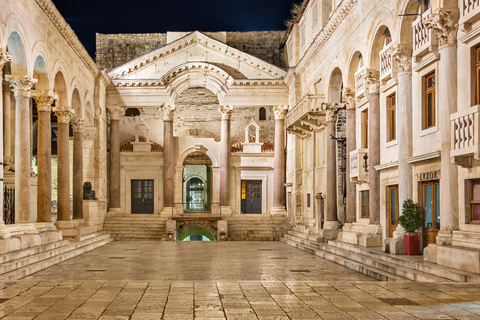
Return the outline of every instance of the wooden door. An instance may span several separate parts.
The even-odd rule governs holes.
[[[242,190],[241,209],[242,213],[249,214],[262,214],[262,180],[242,180]]]
[[[424,247],[430,244],[436,243],[436,237],[440,229],[440,190],[438,181],[431,181],[423,184],[422,188],[423,192],[422,202],[423,220],[423,241]]]
[[[150,214],[154,212],[154,180],[131,180],[131,213],[146,213]]]
[[[393,236],[393,232],[395,231],[398,224],[399,211],[398,196],[398,187],[399,186],[395,185],[393,186],[389,186],[388,189],[388,204],[389,226],[389,237],[392,238]]]

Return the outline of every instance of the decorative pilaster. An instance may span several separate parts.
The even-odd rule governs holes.
[[[109,194],[110,196],[109,211],[121,211],[120,194],[120,151],[119,128],[119,122],[120,118],[124,113],[125,109],[119,106],[113,106],[108,108],[110,115],[110,151],[109,155],[110,167],[110,177]]]
[[[33,91],[32,96],[35,100],[37,105],[38,117],[37,151],[37,162],[38,166],[37,183],[37,222],[53,222],[51,205],[52,193],[51,187],[52,183],[51,176],[51,111],[53,102],[59,98],[51,91]]]
[[[337,214],[337,163],[336,140],[332,139],[332,137],[336,137],[336,122],[338,118],[338,111],[343,108],[344,104],[334,103],[322,103],[322,109],[326,114],[327,126],[326,130],[327,142],[327,155],[326,159],[327,167],[326,209],[324,229],[337,231],[340,227],[340,223]],[[337,237],[335,233],[330,236],[324,235],[325,239]]]
[[[52,107],[52,109],[57,117],[58,125],[58,137],[57,141],[58,163],[58,181],[57,185],[58,217],[55,225],[60,229],[64,229],[73,228],[73,224],[70,218],[70,168],[69,145],[69,128],[70,118],[74,111],[73,109],[67,106]]]
[[[441,170],[440,193],[440,211],[441,229],[437,236],[437,245],[452,244],[452,230],[459,230],[458,185],[458,167],[450,162],[451,134],[450,114],[457,112],[457,39],[458,19],[459,15],[457,11],[447,11],[441,8],[428,19],[424,23],[427,28],[433,30],[438,38],[440,47],[439,51],[440,57],[437,79],[438,87],[438,110],[442,111],[438,113],[441,142]]]
[[[346,190],[347,194],[346,201],[346,223],[351,223],[356,221],[356,216],[357,204],[356,189],[356,183],[350,181],[350,162],[349,164],[350,156],[349,158],[350,153],[356,149],[356,102],[355,93],[353,89],[349,88],[344,88],[342,94],[342,98],[346,105],[347,112],[346,131],[346,151],[348,163],[346,167]]]
[[[222,114],[221,127],[221,140],[220,173],[220,201],[222,208],[222,212],[224,207],[227,212],[229,212],[230,200],[230,131],[231,117],[233,110],[233,106],[219,106],[218,110]]]
[[[274,165],[274,193],[273,206],[271,210],[272,214],[282,215],[286,216],[287,212],[285,206],[285,151],[285,117],[288,109],[288,105],[280,105],[274,106],[275,124]]]
[[[84,120],[76,118],[72,120],[74,138],[73,149],[73,219],[83,219],[83,138]]]
[[[174,199],[174,189],[175,185],[174,181],[175,177],[175,166],[174,145],[173,126],[175,106],[173,105],[167,105],[163,107],[164,112],[164,116],[163,120],[164,126],[164,148],[163,157],[164,165],[163,163],[164,183],[164,209],[173,207]],[[171,214],[171,210],[169,209],[169,210]]]
[[[29,224],[25,231],[27,233],[34,233],[39,232],[34,229],[31,219],[30,192],[31,153],[30,150],[30,126],[29,121],[24,120],[30,118],[30,105],[31,89],[37,80],[28,75],[26,76],[7,76],[6,79],[12,87],[16,102],[15,127],[15,206],[16,222],[19,224]]]
[[[4,187],[3,178],[3,166],[4,162],[3,145],[3,101],[4,101],[3,94],[3,86],[0,86],[0,133],[2,136],[0,139],[0,163],[2,167],[0,169],[0,204],[4,205],[3,204],[3,185]],[[4,64],[11,61],[12,59],[11,57],[4,48],[0,48],[0,85],[3,81],[3,72],[2,72]],[[0,239],[10,238],[11,234],[5,227],[3,219],[3,212],[0,215]],[[8,108],[11,105],[8,103]],[[10,98],[9,96],[6,97]]]

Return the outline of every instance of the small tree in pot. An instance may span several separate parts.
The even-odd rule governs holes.
[[[399,224],[405,229],[404,237],[405,251],[407,255],[418,255],[420,247],[419,235],[415,232],[422,224],[420,213],[420,208],[418,204],[413,202],[411,199],[408,199],[403,202],[402,214],[399,218]]]

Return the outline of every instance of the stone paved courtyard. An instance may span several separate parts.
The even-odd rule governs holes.
[[[6,319],[229,319],[480,319],[480,288],[479,284],[390,282],[380,282],[323,259],[278,242],[141,242],[115,242],[17,281],[0,283],[0,316]]]

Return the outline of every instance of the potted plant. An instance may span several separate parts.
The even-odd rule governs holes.
[[[415,232],[422,224],[420,213],[420,208],[418,203],[414,203],[411,199],[408,199],[403,202],[402,214],[399,218],[399,223],[405,231],[404,236],[405,251],[407,255],[418,255],[420,247],[419,235]]]

